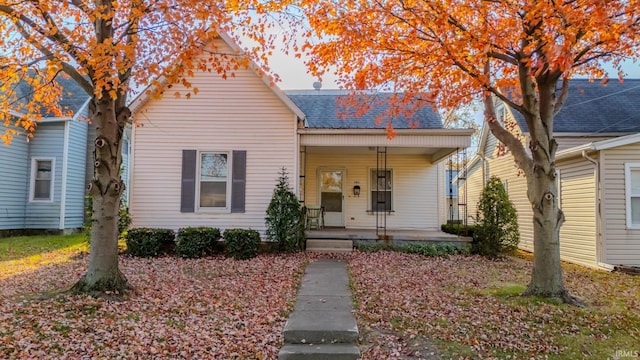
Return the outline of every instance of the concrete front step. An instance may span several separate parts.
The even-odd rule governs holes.
[[[286,323],[284,330],[284,337],[285,343],[292,344],[321,344],[344,343],[356,343],[358,336],[358,330],[356,321],[350,311],[315,311],[294,311]]]
[[[351,240],[320,239],[307,239],[306,250],[316,252],[351,252],[353,248],[353,241]]]
[[[353,344],[287,344],[281,348],[278,356],[278,360],[355,360],[359,358],[360,354],[359,348]]]

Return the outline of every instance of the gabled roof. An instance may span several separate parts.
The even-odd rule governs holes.
[[[591,82],[586,79],[571,79],[568,98],[561,110],[554,119],[554,133],[609,133],[627,133],[640,132],[640,79],[625,79],[622,83],[616,80],[611,80],[606,85],[598,81]],[[523,132],[528,133],[528,129],[522,115],[516,111],[512,111]]]
[[[377,129],[386,127],[386,120],[376,124],[376,119],[390,109],[389,101],[393,94],[389,93],[381,93],[371,94],[363,93],[362,96],[367,96],[371,103],[377,103],[372,109],[361,116],[357,117],[348,115],[354,113],[354,109],[349,109],[347,105],[349,94],[339,90],[306,90],[304,91],[284,91],[287,95],[305,115],[308,128],[336,129]],[[442,122],[438,113],[431,106],[423,106],[416,111],[410,119],[403,116],[391,118],[394,129],[442,129]]]
[[[76,117],[86,105],[90,97],[77,83],[76,81],[63,75],[58,75],[55,80],[62,88],[61,100],[58,102],[63,112],[73,111],[73,116]],[[20,99],[24,99],[23,102],[31,96],[32,90],[31,86],[22,80],[15,86],[16,96]],[[42,112],[43,120],[51,118],[51,114],[48,112]],[[41,110],[45,111],[48,109],[43,109]]]
[[[304,119],[304,114],[284,93],[277,85],[273,84],[271,80],[254,61],[250,61],[248,68],[255,73],[276,96],[300,119]],[[148,91],[151,86],[148,86],[129,102],[129,107],[132,113],[134,113],[140,109],[150,98]],[[221,30],[217,30],[218,38],[220,39],[236,53],[242,55],[243,51],[233,40],[230,36]],[[166,79],[161,78],[160,83],[164,86],[168,85]]]

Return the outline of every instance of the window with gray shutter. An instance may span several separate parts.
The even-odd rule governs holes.
[[[182,157],[182,172],[181,195],[181,203],[180,212],[194,212],[195,208],[196,180],[197,150],[183,150]]]
[[[232,184],[231,207],[231,213],[244,213],[245,211],[246,174],[246,151],[233,151],[232,172]]]

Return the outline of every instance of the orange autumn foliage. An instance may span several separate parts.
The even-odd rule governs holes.
[[[640,42],[640,3],[636,0],[524,1],[447,0],[435,1],[401,0],[377,1],[359,0],[339,2],[331,0],[307,0],[298,2],[305,12],[314,34],[325,41],[308,42],[301,47],[312,56],[307,65],[313,73],[320,76],[331,67],[337,69],[341,86],[351,89],[376,89],[402,91],[415,94],[428,92],[441,108],[454,108],[487,90],[512,105],[521,105],[520,76],[521,68],[527,68],[530,78],[544,73],[566,77],[582,74],[596,79],[605,76],[601,61],[609,61],[616,65],[626,57],[638,57],[638,46]],[[513,96],[500,95],[497,89],[515,89]],[[485,73],[484,67],[488,61],[491,65],[490,73]]]

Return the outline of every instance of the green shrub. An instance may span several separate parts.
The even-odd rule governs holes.
[[[218,247],[217,241],[220,239],[220,231],[218,228],[206,227],[188,227],[179,229],[176,239],[176,244],[175,251],[178,256],[185,258],[200,258],[211,254],[217,251]]]
[[[260,236],[258,232],[254,230],[238,229],[226,229],[223,235],[227,252],[232,257],[240,260],[252,258],[256,256],[260,245]]]
[[[266,212],[266,235],[267,241],[271,241],[276,243],[276,250],[283,252],[291,252],[300,251],[304,249],[305,236],[304,231],[303,212],[298,199],[295,194],[291,191],[286,170],[284,167],[280,173],[279,181],[274,190],[272,198]]]
[[[476,225],[468,225],[452,223],[442,224],[441,229],[443,232],[462,236],[466,236],[473,237],[473,233]]]
[[[395,245],[381,242],[372,244],[366,243],[356,245],[356,249],[363,252],[375,252],[384,250],[401,252],[405,253],[422,255],[427,256],[442,256],[459,254],[463,254],[467,253],[467,250],[459,248],[451,244],[435,244],[413,243],[406,245]]]
[[[364,252],[370,252],[387,251],[391,251],[395,250],[393,245],[382,242],[377,242],[379,243],[364,243],[356,244],[354,247],[358,250]]]
[[[497,176],[492,176],[481,194],[481,198],[478,204],[478,220],[474,233],[471,252],[493,258],[497,257],[502,254],[514,251],[517,247],[519,242],[519,233],[516,210],[510,201],[501,180]]]
[[[164,245],[173,243],[175,235],[172,229],[136,228],[128,231],[125,237],[128,253],[134,256],[141,257],[149,257],[158,256],[162,251]]]

